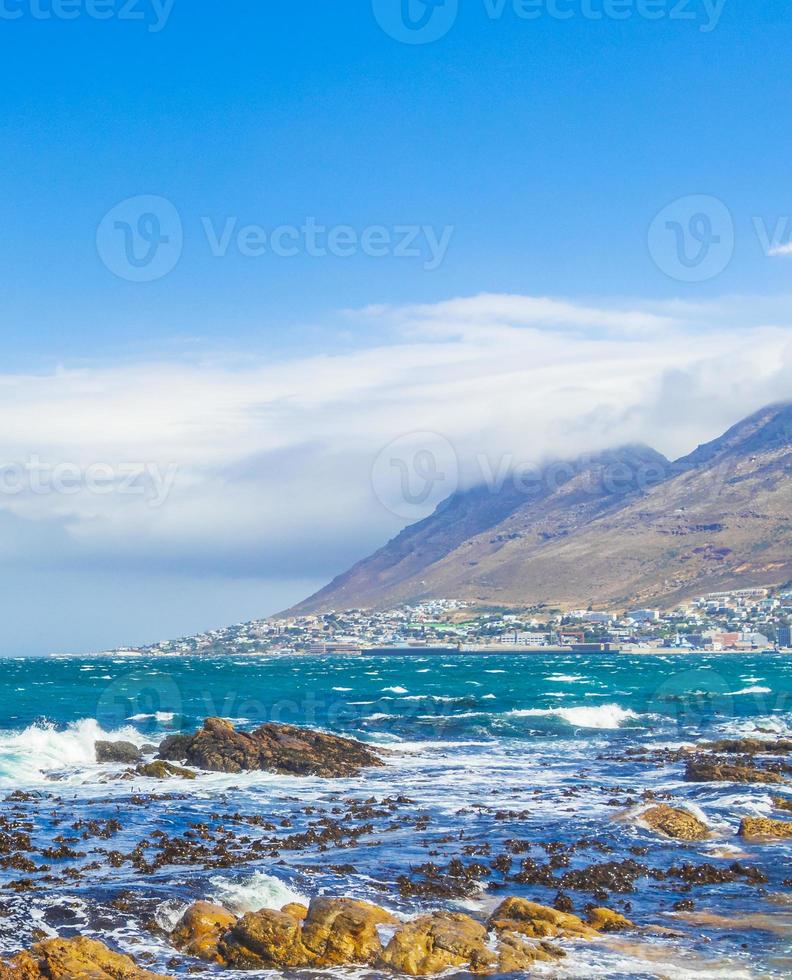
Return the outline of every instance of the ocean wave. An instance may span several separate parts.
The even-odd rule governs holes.
[[[727,696],[733,696],[753,694],[768,694],[772,693],[771,688],[759,686],[751,686],[732,692],[727,692]]]
[[[209,882],[212,887],[210,900],[219,904],[238,916],[265,908],[278,910],[290,903],[308,904],[311,899],[280,879],[262,872],[256,872],[251,876],[236,879],[217,876],[210,878]]]
[[[583,728],[598,729],[617,729],[626,721],[638,719],[640,715],[629,709],[625,709],[616,704],[610,704],[593,707],[588,706],[580,707],[560,707],[544,709],[519,709],[507,712],[507,716],[524,718],[531,717],[557,717],[572,726]]]
[[[176,714],[172,712],[157,712],[155,713],[140,713],[130,716],[125,720],[132,721],[155,720],[159,722],[168,722],[174,720]]]
[[[18,732],[0,732],[0,784],[13,785],[42,781],[49,773],[66,771],[96,765],[95,742],[101,740],[113,741],[120,740],[129,741],[139,746],[147,743],[147,738],[131,726],[110,732],[105,731],[95,719],[89,718],[71,723],[64,729],[48,723],[38,723]]]

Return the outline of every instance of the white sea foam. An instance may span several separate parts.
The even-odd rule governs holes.
[[[265,908],[278,910],[288,903],[308,904],[310,899],[278,878],[257,871],[251,876],[236,879],[217,876],[211,878],[210,883],[212,887],[211,900],[220,904],[236,915],[240,915]]]
[[[616,704],[611,704],[592,707],[559,707],[547,709],[520,709],[507,712],[508,717],[557,717],[571,725],[577,727],[595,729],[618,729],[625,721],[637,719],[640,715],[629,709],[625,709]]]
[[[577,683],[586,679],[580,675],[568,675],[555,673],[547,676],[545,679],[549,681],[567,683]]]
[[[733,696],[753,694],[768,694],[772,693],[771,689],[767,687],[755,686],[751,686],[732,692],[728,692],[728,696]]]
[[[332,690],[338,692],[350,692],[354,689],[353,688],[337,686],[333,686]]]
[[[383,689],[384,692],[387,692],[402,695],[406,695],[409,691],[405,688],[400,686],[391,686]]]
[[[80,769],[96,765],[95,742],[99,740],[124,740],[139,745],[144,745],[147,739],[131,726],[110,732],[104,731],[95,719],[82,719],[60,730],[53,724],[39,724],[31,726],[20,732],[0,731],[0,784],[11,785],[42,781],[48,773]]]
[[[157,712],[155,713],[139,713],[129,717],[125,720],[132,721],[155,720],[159,722],[168,722],[174,720],[175,716],[174,712]]]

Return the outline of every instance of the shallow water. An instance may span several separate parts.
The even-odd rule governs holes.
[[[2,806],[5,818],[31,822],[34,847],[51,847],[59,834],[79,857],[30,855],[50,872],[0,871],[0,943],[6,952],[27,944],[34,928],[63,935],[96,934],[135,954],[150,954],[159,970],[181,976],[187,965],[165,968],[174,951],[146,923],[171,924],[189,901],[210,896],[240,912],[322,894],[363,897],[408,915],[437,906],[484,912],[511,894],[550,904],[560,887],[513,881],[494,869],[473,894],[453,900],[401,895],[395,882],[429,860],[444,866],[452,858],[487,864],[506,851],[512,854],[511,879],[527,858],[544,865],[562,845],[588,842],[555,861],[554,878],[594,863],[631,859],[658,870],[688,862],[727,868],[735,859],[760,869],[769,881],[758,886],[743,879],[691,889],[677,878],[638,877],[631,892],[609,894],[606,902],[586,891],[563,886],[580,914],[591,901],[624,910],[637,924],[670,926],[683,934],[674,938],[634,933],[571,946],[563,965],[543,967],[542,975],[572,977],[723,977],[788,976],[790,843],[745,844],[735,834],[742,816],[775,815],[771,796],[791,794],[785,787],[684,783],[681,763],[647,764],[624,754],[632,746],[674,746],[726,735],[792,734],[792,667],[783,656],[451,656],[446,654],[353,658],[61,658],[0,660],[0,793],[23,789],[43,796]],[[208,715],[227,717],[244,729],[269,720],[321,727],[388,747],[388,765],[355,780],[329,781],[257,774],[200,776],[196,781],[113,780],[124,767],[95,764],[94,740],[107,737],[154,744],[171,731],[194,729]],[[668,794],[706,819],[715,834],[710,841],[688,845],[662,840],[639,825],[644,790]],[[104,851],[130,852],[142,841],[156,844],[158,831],[172,837],[204,832],[193,825],[206,825],[206,853],[174,855],[179,862],[141,873],[127,862],[111,868]],[[324,826],[323,817],[363,831],[328,845],[294,836]],[[227,867],[217,846],[222,826],[247,841]],[[118,820],[122,828],[103,838],[74,823],[86,819]],[[674,911],[675,903],[692,898],[694,911]],[[14,891],[25,878],[40,884],[31,891]]]

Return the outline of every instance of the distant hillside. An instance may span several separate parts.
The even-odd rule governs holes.
[[[433,598],[461,598],[481,605],[528,606],[543,603],[557,607],[654,605],[666,608],[703,592],[792,581],[792,404],[770,406],[740,422],[722,436],[672,464],[649,447],[629,446],[575,462],[548,464],[541,478],[527,490],[508,480],[498,492],[481,486],[446,499],[430,517],[405,529],[396,538],[293,609],[288,614],[355,608],[381,608]]]

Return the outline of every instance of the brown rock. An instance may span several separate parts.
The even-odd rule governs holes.
[[[715,752],[733,753],[749,755],[758,754],[787,754],[792,752],[792,739],[777,739],[773,741],[748,738],[741,739],[725,739],[705,744],[702,746]]]
[[[439,973],[451,968],[463,968],[475,973],[491,973],[497,969],[497,956],[487,947],[488,933],[485,927],[468,916],[461,913],[438,912],[415,919],[398,929],[381,956],[381,964],[399,972],[414,976],[424,976]]]
[[[30,952],[21,953],[0,968],[0,980],[170,980],[166,977],[140,968],[131,957],[114,952],[102,943],[82,937],[71,939],[49,939],[34,945]]]
[[[203,770],[235,773],[244,771],[261,770],[297,775],[316,775],[329,778],[355,776],[365,767],[383,765],[382,760],[368,747],[359,741],[287,725],[268,723],[250,733],[237,732],[231,724],[219,718],[205,720],[203,729],[193,735],[173,735],[165,739],[159,749],[159,759],[177,761],[186,760],[189,765]]]
[[[162,760],[156,760],[149,763],[143,764],[136,767],[136,773],[141,776],[158,779],[174,778],[174,777],[191,780],[196,779],[196,773],[192,771]]]
[[[218,944],[218,954],[224,963],[238,969],[288,969],[312,965],[316,958],[302,943],[301,924],[296,918],[283,912],[265,909],[257,912],[248,913],[239,920],[223,935]]]
[[[588,923],[591,927],[599,932],[617,932],[636,928],[634,924],[621,914],[607,908],[599,907],[591,910],[588,917]]]
[[[396,925],[400,922],[393,915],[374,905],[350,899],[318,898],[311,901],[302,932],[302,943],[316,958],[316,963],[321,967],[354,963],[358,964],[373,963],[384,950],[376,926],[385,924]]]
[[[670,806],[665,803],[652,807],[642,813],[639,818],[651,828],[671,838],[682,840],[696,841],[706,839],[711,835],[707,825],[690,812],[684,809]]]
[[[95,751],[97,762],[102,763],[132,763],[139,762],[142,758],[142,752],[134,743],[123,741],[112,742],[108,741],[95,741]]]
[[[221,906],[205,902],[197,902],[186,911],[170,935],[170,940],[174,946],[189,955],[213,962],[222,962],[217,946],[221,936],[236,923],[236,917]]]
[[[738,832],[741,837],[748,839],[761,839],[766,838],[785,839],[792,838],[792,821],[785,821],[766,818],[744,818],[741,823]]]
[[[750,762],[735,762],[712,756],[714,757],[698,757],[688,761],[685,773],[685,780],[689,782],[703,782],[718,781],[744,783],[773,783],[777,784],[787,782],[782,773],[762,768]]]
[[[302,921],[306,919],[308,915],[308,907],[299,903],[289,903],[281,909],[282,912]]]
[[[496,972],[500,974],[524,971],[528,969],[537,961],[549,961],[561,959],[566,955],[563,950],[545,941],[535,944],[526,942],[521,936],[511,933],[500,933],[497,951],[497,963]]]
[[[774,796],[772,798],[773,805],[778,809],[788,811],[792,811],[792,797]]]
[[[491,927],[499,931],[516,932],[522,935],[538,939],[562,937],[573,938],[593,938],[596,934],[595,930],[577,916],[519,898],[508,898],[498,907],[489,920]]]

